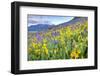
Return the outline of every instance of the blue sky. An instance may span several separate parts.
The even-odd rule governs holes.
[[[61,23],[67,22],[73,19],[75,17],[67,16],[51,16],[37,15],[28,15],[28,26],[39,24],[52,24],[57,25]]]

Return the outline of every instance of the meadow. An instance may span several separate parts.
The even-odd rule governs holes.
[[[38,60],[52,60],[67,59],[83,59],[88,57],[88,23],[86,20],[85,22],[81,24],[82,23],[78,23],[71,25],[65,26],[61,26],[50,29],[45,31],[35,32],[28,32],[28,59],[29,61]]]

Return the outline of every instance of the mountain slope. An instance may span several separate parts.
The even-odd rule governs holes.
[[[82,24],[87,21],[87,17],[75,17],[75,18],[68,22],[65,22],[58,25],[54,25],[44,24],[30,25],[32,26],[28,27],[28,31],[45,31],[49,29],[55,29],[67,26],[69,26],[69,25],[74,27],[74,25],[76,25],[78,23]]]
[[[87,17],[75,17],[75,18],[68,22],[66,22],[58,25],[64,26],[71,25],[78,23],[82,24],[87,21]]]

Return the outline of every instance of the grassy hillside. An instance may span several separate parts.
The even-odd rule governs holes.
[[[48,31],[34,32],[28,32],[28,59],[29,61],[36,60],[51,60],[66,59],[80,59],[87,58],[88,56],[88,24],[86,20],[84,23],[77,22],[77,23],[72,25],[72,24],[68,26],[62,26],[61,28],[61,24],[59,29],[59,26],[56,28],[49,29]]]

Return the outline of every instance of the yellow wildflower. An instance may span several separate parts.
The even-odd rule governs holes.
[[[67,32],[66,30],[67,37],[71,37],[72,36],[72,32],[70,28],[71,27],[67,27]]]
[[[33,48],[38,48],[38,44],[34,43],[32,43]]]
[[[45,54],[48,55],[48,50],[45,43],[44,45],[43,43],[42,49],[43,49]]]
[[[46,47],[46,44],[43,44],[43,47]]]
[[[44,50],[46,55],[48,55],[48,49],[46,47]]]
[[[32,45],[35,49],[36,44],[34,43],[32,43]]]
[[[73,50],[70,55],[72,59],[76,59],[79,58],[80,52],[80,50]]]

